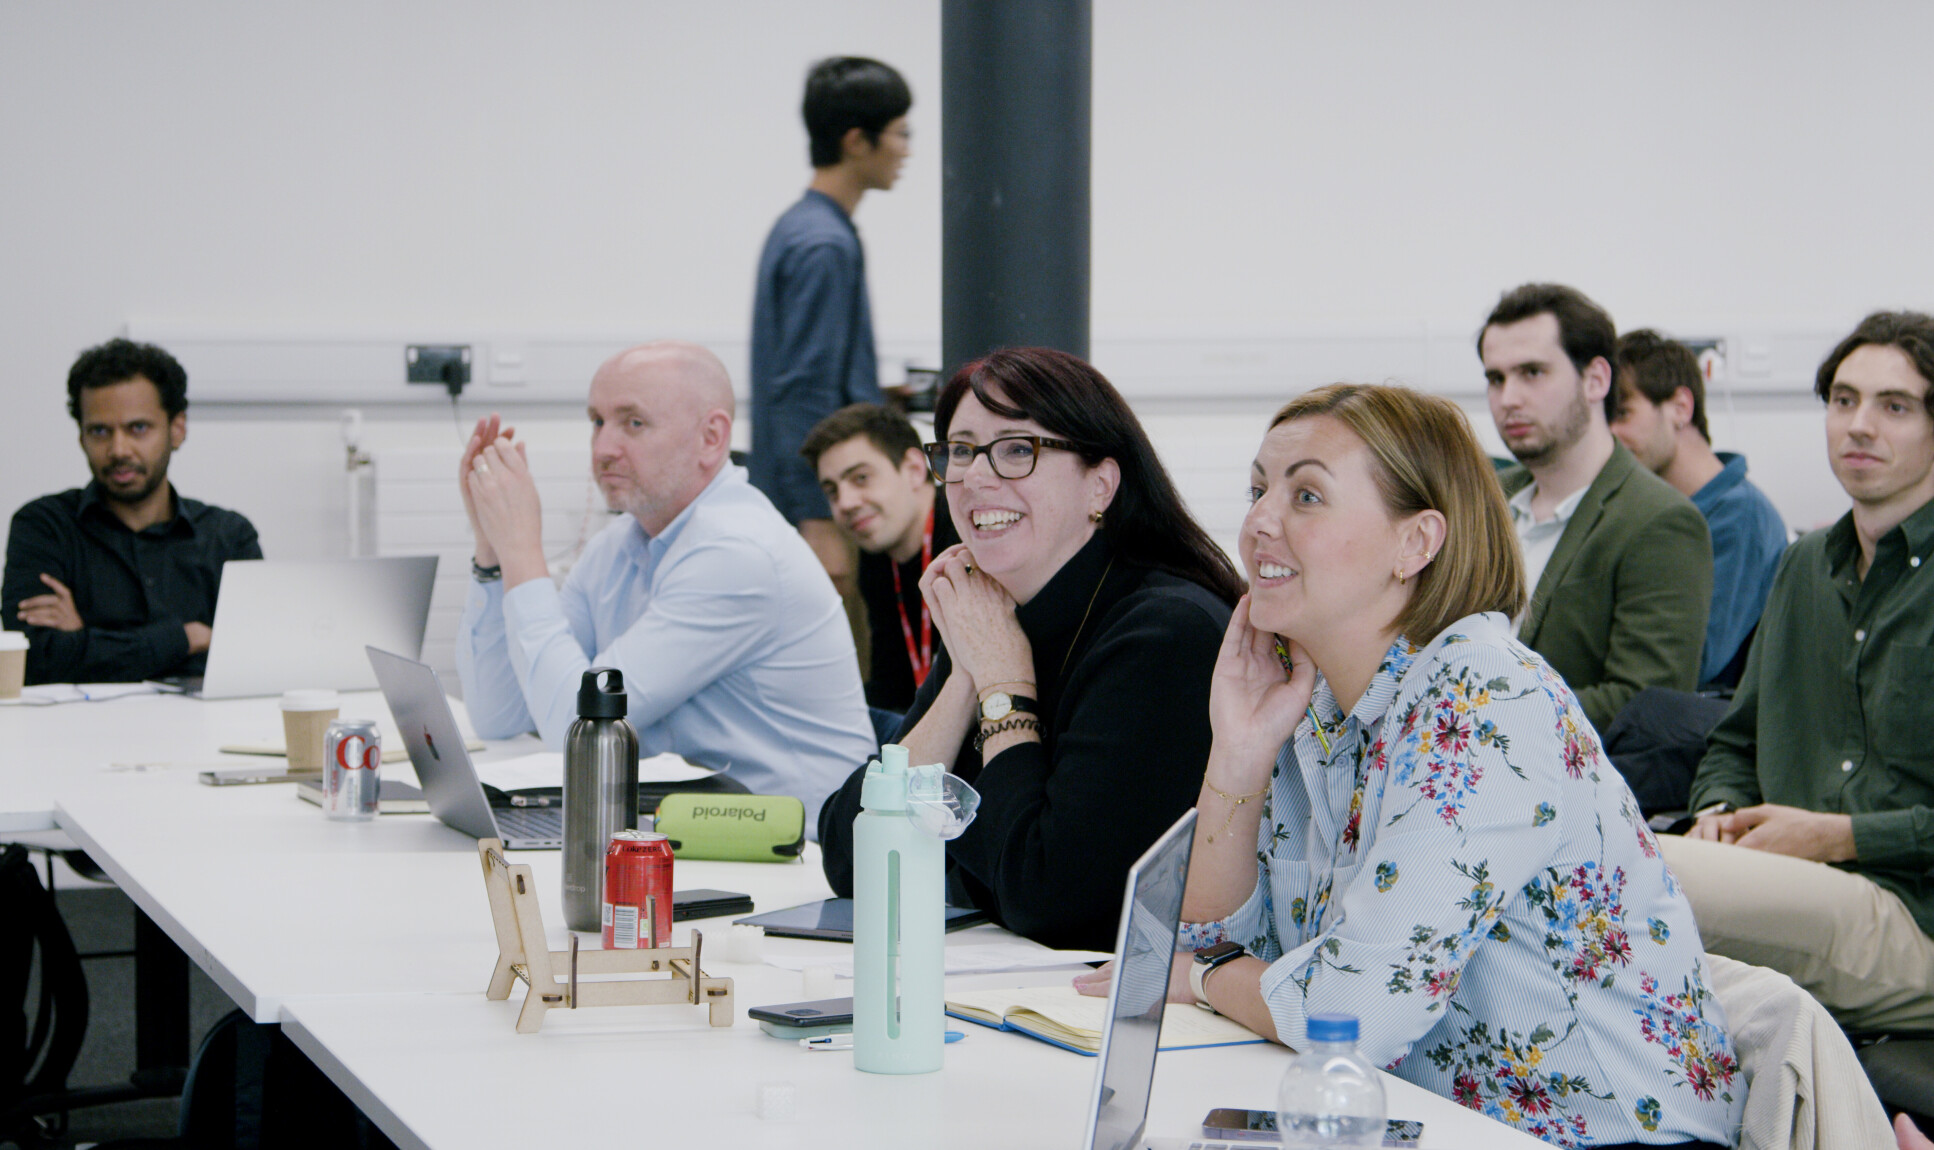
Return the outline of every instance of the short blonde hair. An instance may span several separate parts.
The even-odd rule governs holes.
[[[1414,643],[1425,645],[1456,620],[1475,613],[1496,611],[1513,618],[1525,602],[1523,565],[1516,533],[1494,468],[1480,447],[1462,410],[1448,400],[1399,386],[1339,383],[1311,390],[1288,403],[1275,415],[1271,428],[1293,420],[1328,415],[1348,426],[1371,450],[1374,478],[1389,515],[1399,519],[1433,508],[1446,518],[1445,540],[1434,560],[1413,577],[1410,599],[1396,621],[1400,632]]]

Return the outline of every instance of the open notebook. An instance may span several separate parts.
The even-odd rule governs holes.
[[[1018,1032],[1087,1056],[1097,1055],[1108,1018],[1108,1003],[1105,998],[1081,995],[1070,985],[1050,985],[1021,988],[1001,988],[947,992],[946,1010],[952,1016],[990,1027]],[[1157,1049],[1172,1050],[1265,1042],[1261,1036],[1228,1018],[1185,1004],[1166,1004]]]

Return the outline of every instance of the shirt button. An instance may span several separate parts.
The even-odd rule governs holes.
[[[1855,766],[1851,760],[1845,760],[1841,765],[1841,769],[1843,772],[1851,772]]]
[[[1917,568],[1921,563],[1921,557],[1915,556],[1910,558],[1910,567]]]
[[[1860,642],[1864,641],[1865,633],[1864,629],[1859,629],[1853,634],[1857,642]]]

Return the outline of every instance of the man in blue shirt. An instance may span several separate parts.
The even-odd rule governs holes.
[[[1617,343],[1617,385],[1621,391],[1621,412],[1611,429],[1641,463],[1687,496],[1705,517],[1711,533],[1714,573],[1712,596],[1698,682],[1733,686],[1738,682],[1743,645],[1756,627],[1787,541],[1786,526],[1768,498],[1746,478],[1747,460],[1735,453],[1713,452],[1706,417],[1703,373],[1689,348],[1653,330],[1642,329],[1625,334]]]
[[[592,539],[560,588],[551,581],[541,541],[541,507],[523,451],[495,416],[480,422],[460,462],[460,483],[476,542],[474,580],[458,631],[457,659],[466,705],[480,735],[502,738],[534,728],[549,746],[560,747],[573,720],[581,674],[593,664],[621,669],[642,754],[672,751],[705,765],[723,767],[755,793],[791,794],[805,802],[808,828],[816,827],[818,806],[875,748],[852,639],[838,596],[804,541],[729,461],[733,398],[725,367],[709,351],[692,344],[662,341],[633,348],[606,361],[592,379],[589,399],[594,477],[611,510],[627,513]]]
[[[904,79],[890,66],[866,58],[846,57],[823,60],[809,72],[802,110],[809,133],[814,176],[804,196],[777,220],[763,247],[755,291],[750,355],[752,419],[749,479],[805,537],[844,595],[854,595],[854,555],[830,518],[814,470],[798,453],[811,427],[835,411],[852,403],[882,402],[865,277],[864,252],[851,218],[866,191],[891,189],[910,150],[906,116],[912,100]]]

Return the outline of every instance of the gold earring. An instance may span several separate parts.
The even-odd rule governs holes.
[[[1401,586],[1407,581],[1407,576],[1400,563],[1394,570],[1394,572]]]
[[[1103,512],[1098,510],[1091,513],[1089,517],[1092,523],[1098,525],[1102,523],[1103,519]]]

